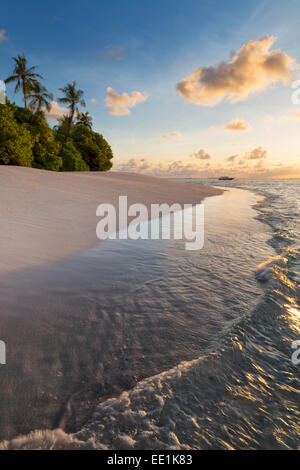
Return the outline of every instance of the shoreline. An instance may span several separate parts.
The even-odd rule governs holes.
[[[95,427],[99,448],[102,444],[114,449],[129,448],[117,431],[115,437],[111,434],[110,409],[107,404],[117,405],[121,428],[124,423],[131,440],[133,436],[127,417],[118,407],[124,396],[129,396],[132,409],[138,408],[141,385],[146,382],[155,392],[138,422],[133,421],[134,429],[139,429],[140,438],[136,442],[137,448],[151,443],[144,443],[142,433],[155,407],[157,418],[163,417],[164,407],[157,408],[157,379],[175,391],[175,401],[168,399],[168,405],[179,411],[182,397],[179,376],[171,370],[181,370],[186,360],[194,365],[184,370],[187,377],[194,374],[194,366],[201,368],[201,357],[216,347],[216,329],[221,340],[235,318],[240,317],[263,294],[253,275],[253,268],[272,251],[266,242],[270,236],[264,225],[254,220],[251,206],[256,196],[246,191],[234,189],[223,193],[221,198],[206,198],[206,241],[202,251],[195,253],[183,250],[183,242],[166,241],[156,242],[123,240],[111,241],[72,258],[45,266],[31,268],[7,276],[2,285],[2,330],[8,345],[14,344],[3,372],[1,397],[3,420],[0,448],[42,448],[46,446],[44,437],[56,448],[72,448],[73,438],[83,447],[81,431],[89,434],[89,422]],[[100,427],[107,422],[104,434],[98,431],[98,420],[89,421],[98,410],[103,418]],[[205,394],[212,384],[209,378],[197,386],[198,393]],[[166,448],[174,443],[171,435],[161,437]],[[16,396],[24,396],[24,402],[15,401]],[[128,420],[133,415],[130,406]],[[224,233],[220,241],[220,227]],[[249,240],[249,233],[256,235]],[[30,434],[35,429],[42,430]]]
[[[111,203],[118,209],[119,195],[128,195],[128,204],[143,203],[148,209],[152,203],[183,204],[197,204],[207,197],[222,194],[222,190],[208,186],[177,182],[154,177],[122,172],[70,172],[60,173],[23,167],[1,166],[0,171],[1,186],[0,191],[1,242],[0,247],[1,265],[0,274],[39,265],[75,255],[95,245],[98,240],[96,236],[96,225],[99,219],[96,215],[96,207],[102,203]],[[121,230],[127,227],[117,227]]]

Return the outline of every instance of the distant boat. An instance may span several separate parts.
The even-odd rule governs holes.
[[[223,176],[218,178],[219,180],[223,180],[227,181],[235,179],[233,177]]]

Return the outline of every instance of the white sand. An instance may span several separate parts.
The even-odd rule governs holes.
[[[101,203],[113,203],[117,208],[119,195],[128,195],[128,204],[143,203],[148,206],[152,203],[199,203],[204,197],[220,194],[220,190],[208,186],[183,183],[131,173],[116,172],[84,173],[58,173],[20,167],[0,166],[0,256],[1,262],[0,273],[9,272],[70,256],[94,245],[97,241],[95,228],[97,223],[96,208]]]

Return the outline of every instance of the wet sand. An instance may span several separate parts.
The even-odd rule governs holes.
[[[155,376],[162,377],[183,361],[200,361],[203,356],[215,351],[223,342],[233,322],[241,318],[261,296],[263,291],[254,276],[254,269],[261,261],[274,253],[266,243],[269,236],[264,225],[253,219],[255,212],[250,207],[258,199],[249,192],[236,189],[224,192],[223,195],[205,199],[205,247],[199,251],[186,251],[182,240],[115,240],[97,243],[94,247],[73,257],[8,273],[2,277],[0,285],[1,311],[0,320],[2,337],[7,345],[7,364],[0,368],[1,381],[0,394],[0,440],[25,435],[34,430],[62,429],[68,433],[80,430],[97,410],[104,404],[103,422],[96,424],[97,440],[111,448],[126,448],[130,441],[120,442],[120,436],[142,434],[155,409],[154,436],[160,424],[160,408],[170,422],[167,410],[163,405],[166,395],[160,396],[159,390],[137,405],[135,400],[136,388],[145,380]],[[201,374],[199,380],[192,374],[191,384],[195,381],[194,392],[192,386],[183,390],[183,395],[207,391],[207,397],[211,397],[211,373],[208,368],[208,378]],[[163,423],[165,445],[173,446],[172,431]],[[125,405],[124,417],[117,398],[127,391],[131,394]],[[146,442],[139,438],[136,445],[141,448],[159,444],[152,443],[153,436]],[[107,409],[105,403],[112,398],[116,399],[116,410]],[[46,443],[38,439],[37,448],[47,447]],[[147,415],[148,398],[150,398],[150,411]],[[173,389],[174,383],[168,392],[173,396]],[[71,436],[66,445],[70,448]],[[188,405],[192,410],[193,400]]]
[[[72,431],[84,422],[93,406],[94,397],[107,397],[131,386],[145,374],[133,365],[130,372],[123,373],[126,348],[130,339],[122,325],[122,319],[117,312],[113,322],[108,311],[110,307],[110,293],[114,288],[114,278],[122,272],[121,298],[131,289],[128,268],[132,266],[130,256],[121,265],[115,245],[103,265],[95,255],[81,257],[81,253],[94,246],[101,252],[106,243],[97,241],[95,230],[98,219],[95,214],[98,204],[106,202],[118,205],[118,195],[127,195],[129,204],[139,202],[148,206],[152,203],[198,203],[206,196],[221,194],[221,190],[209,187],[176,182],[127,173],[56,173],[26,168],[1,166],[0,171],[0,215],[1,219],[0,236],[1,275],[0,290],[1,307],[0,316],[0,339],[5,341],[7,349],[7,364],[1,366],[0,409],[1,420],[0,439],[11,438],[38,428],[55,428],[59,426]],[[95,295],[103,300],[95,305]]]
[[[143,203],[149,208],[151,203],[167,203],[192,204],[199,203],[204,197],[219,194],[223,191],[208,186],[183,183],[131,173],[114,172],[60,173],[21,167],[0,166],[0,257],[1,261],[0,274],[38,265],[74,255],[92,246],[98,241],[96,237],[96,225],[99,219],[96,215],[96,207],[102,203],[112,203],[117,209],[119,195],[128,195],[128,204]]]

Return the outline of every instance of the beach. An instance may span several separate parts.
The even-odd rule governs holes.
[[[1,77],[0,84],[0,450],[96,450],[100,465],[127,465],[140,469],[154,464],[185,465],[201,462],[201,450],[300,450],[300,183],[299,138],[300,96],[299,1],[288,8],[282,0],[258,2],[184,2],[96,2],[71,8],[66,2],[42,2],[37,9],[34,3],[17,1],[3,3],[0,30]]]
[[[96,208],[101,203],[114,204],[117,210],[120,195],[128,195],[128,203],[143,203],[148,207],[153,203],[199,203],[204,197],[222,194],[221,190],[205,186],[197,186],[134,174],[122,173],[57,173],[25,168],[1,166],[1,197],[0,210],[2,223],[1,238],[1,339],[5,341],[7,350],[7,364],[1,368],[2,387],[0,391],[2,424],[0,432],[1,439],[8,438],[39,428],[66,427],[72,430],[88,416],[99,387],[105,396],[131,383],[138,371],[132,366],[130,373],[121,374],[121,381],[117,378],[120,365],[115,368],[111,379],[98,382],[97,375],[103,375],[103,364],[112,358],[107,354],[111,347],[104,339],[106,335],[114,339],[122,351],[125,346],[122,342],[123,333],[113,320],[107,321],[105,311],[100,316],[90,311],[95,291],[110,308],[118,274],[121,270],[124,293],[130,289],[130,267],[135,255],[135,244],[133,252],[125,248],[125,258],[118,251],[118,245],[113,244],[110,253],[105,255],[106,241],[99,241],[96,237]],[[88,404],[74,413],[66,403],[79,392],[82,402]],[[103,253],[105,258],[102,262],[97,257]],[[85,381],[83,397],[80,390]]]
[[[219,194],[223,191],[207,186],[193,186],[189,184],[131,173],[111,172],[59,173],[21,167],[1,166],[0,171],[0,215],[2,223],[0,251],[1,261],[0,273],[4,273],[32,266],[36,266],[73,255],[92,246],[98,241],[96,235],[96,226],[99,219],[96,215],[96,208],[103,203],[113,204],[118,210],[119,196],[124,195],[128,196],[128,204],[143,203],[149,208],[152,203],[182,204],[191,204],[200,203],[205,197]],[[121,230],[126,227],[117,227]]]
[[[297,376],[291,358],[291,342],[299,332],[297,298],[292,247],[296,184],[287,191],[287,183],[278,181],[273,197],[267,196],[270,186],[268,182],[254,183],[230,182],[223,188],[208,187],[197,180],[192,183],[177,182],[131,174],[112,173],[95,175],[59,174],[16,168],[5,168],[3,174],[20,188],[20,207],[7,188],[3,193],[1,204],[12,220],[13,212],[20,216],[19,225],[11,225],[15,238],[6,239],[7,227],[2,223],[2,233],[6,246],[0,286],[1,308],[1,340],[5,341],[7,350],[6,364],[1,366],[0,410],[1,416],[0,449],[204,449],[295,448],[298,436]],[[178,202],[178,188],[182,188],[179,200],[183,203],[204,201],[205,233],[204,247],[197,251],[187,251],[183,240],[97,240],[94,234],[96,221],[95,206],[106,201],[106,189],[110,196],[109,202],[117,201],[120,194],[127,194],[130,202]],[[281,222],[288,213],[291,218],[291,231],[279,233]]]

